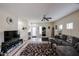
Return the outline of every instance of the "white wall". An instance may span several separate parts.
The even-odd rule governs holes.
[[[26,19],[22,19],[22,18],[18,20],[18,29],[20,33],[20,38],[24,40],[27,40],[28,38],[28,21]],[[24,27],[26,27],[26,29],[24,30],[21,29]]]

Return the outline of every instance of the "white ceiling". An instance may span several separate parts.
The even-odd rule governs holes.
[[[16,4],[11,3],[9,4],[5,3],[3,4],[4,3],[0,4],[0,9],[1,9],[14,15],[20,18],[26,18],[27,20],[34,21],[38,21],[39,22],[42,18],[42,17],[45,13],[47,16],[51,16],[53,19],[50,21],[54,21],[59,19],[64,16],[68,15],[70,13],[74,12],[74,11],[79,9],[79,4],[73,4],[69,3],[71,4],[65,3],[60,4],[62,3],[14,3]]]

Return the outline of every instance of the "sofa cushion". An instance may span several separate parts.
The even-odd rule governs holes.
[[[58,35],[55,36],[56,39],[60,39],[60,36]]]
[[[74,47],[77,51],[78,53],[79,51],[79,42],[77,42]]]
[[[79,43],[79,38],[73,37],[72,38],[72,43],[73,47],[78,41]]]
[[[66,41],[72,44],[72,36],[68,36]]]
[[[64,41],[62,41],[62,45],[65,46],[70,46],[72,45],[68,42]]]
[[[69,46],[56,46],[56,53],[60,56],[78,56],[79,55],[75,49],[73,47]]]
[[[62,40],[66,40],[65,41],[67,40],[67,35],[62,35]]]

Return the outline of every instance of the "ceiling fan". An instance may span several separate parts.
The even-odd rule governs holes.
[[[48,20],[53,18],[52,17],[48,17],[45,15],[43,15],[43,17],[41,21],[50,21]]]

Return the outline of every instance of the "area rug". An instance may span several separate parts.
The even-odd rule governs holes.
[[[20,56],[56,56],[57,55],[55,51],[52,49],[50,44],[46,43],[41,43],[39,44],[33,43],[29,44],[28,44],[25,49],[21,52]]]

